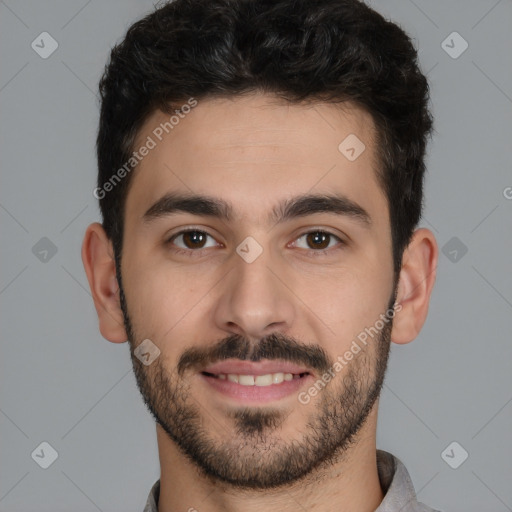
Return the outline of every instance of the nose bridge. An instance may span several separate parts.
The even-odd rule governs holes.
[[[226,277],[216,313],[216,319],[219,327],[252,337],[261,337],[277,329],[286,330],[291,326],[294,314],[294,307],[289,293],[276,276],[280,272],[277,261],[271,261],[270,251],[263,250],[254,258],[255,253],[248,257],[255,248],[250,246],[250,241],[247,247],[241,244],[233,258],[233,269]]]

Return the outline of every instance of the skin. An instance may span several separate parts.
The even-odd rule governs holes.
[[[121,273],[123,286],[135,338],[133,346],[148,337],[161,349],[158,364],[171,374],[185,349],[210,346],[232,334],[240,335],[256,342],[264,336],[277,332],[322,348],[332,360],[346,352],[357,335],[384,314],[393,291],[393,273],[391,235],[387,199],[377,180],[373,122],[371,116],[352,105],[288,105],[261,93],[241,97],[203,100],[138,164],[127,198]],[[201,511],[297,510],[298,503],[308,511],[374,511],[383,499],[376,466],[377,400],[349,448],[329,464],[318,468],[301,480],[273,490],[243,490],[204,476],[180,450],[158,423],[156,428],[161,468],[160,512],[196,508]],[[431,230],[417,229],[404,253],[396,298],[401,308],[393,319],[391,342],[405,344],[416,338],[425,321],[439,253]],[[101,334],[112,343],[125,342],[128,337],[121,309],[112,246],[100,224],[94,222],[85,233],[82,256],[98,316]],[[364,208],[372,219],[369,228],[351,217],[319,212],[280,223],[269,222],[268,215],[279,202],[304,193],[342,194]],[[236,405],[204,385],[193,371],[185,375],[191,401],[199,407],[203,428],[219,443],[238,441],[235,425],[229,413]],[[230,222],[183,212],[144,223],[143,214],[166,192],[203,194],[230,202],[235,214]],[[273,404],[284,417],[277,433],[270,432],[267,441],[301,440],[323,397],[343,390],[343,380],[336,380],[304,406],[293,395]],[[165,244],[171,236],[190,226],[209,233],[208,246],[198,255],[178,254],[174,249],[187,250],[183,240]],[[344,246],[332,239],[328,252],[318,257],[302,235],[318,228],[344,239]],[[356,134],[367,148],[353,163],[340,153],[337,146],[350,134]],[[234,249],[249,235],[264,249],[252,264],[243,260]],[[138,135],[137,148],[168,115],[154,111]],[[370,344],[367,355],[374,370],[376,356]]]

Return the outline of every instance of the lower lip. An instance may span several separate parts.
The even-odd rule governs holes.
[[[263,403],[278,400],[293,395],[297,395],[302,387],[306,385],[313,378],[309,374],[299,378],[277,384],[273,384],[268,386],[246,386],[226,380],[222,380],[202,374],[200,376],[204,382],[216,391],[226,396],[242,402]]]

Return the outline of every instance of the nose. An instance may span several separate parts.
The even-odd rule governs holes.
[[[232,255],[234,268],[226,276],[221,288],[219,298],[215,312],[215,320],[218,327],[230,334],[236,334],[255,339],[259,339],[277,331],[284,333],[291,328],[296,312],[296,308],[293,302],[293,295],[290,291],[291,283],[285,284],[290,280],[290,276],[285,274],[285,269],[280,269],[275,262],[270,262],[265,250],[256,260],[249,263],[236,254]]]

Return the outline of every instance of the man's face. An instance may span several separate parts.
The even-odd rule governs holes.
[[[201,101],[160,142],[152,132],[170,116],[157,111],[151,116],[139,134],[136,149],[152,137],[157,144],[137,167],[127,198],[121,270],[125,320],[137,382],[146,403],[168,436],[208,475],[239,486],[265,488],[292,482],[344,452],[374,409],[386,369],[391,321],[377,322],[393,304],[394,292],[391,238],[387,200],[377,180],[373,123],[369,115],[353,107],[286,105],[263,95]],[[144,366],[132,352],[146,338],[162,352],[150,366]],[[191,197],[200,196],[229,205],[229,210],[191,201],[158,202],[166,195]],[[362,332],[377,325],[379,331],[355,352],[353,343]],[[355,136],[366,148],[354,161]],[[318,196],[322,199],[292,204],[305,196]],[[343,198],[343,204],[325,200],[325,196]],[[317,393],[308,392],[320,380]],[[351,361],[343,355],[352,350]]]

